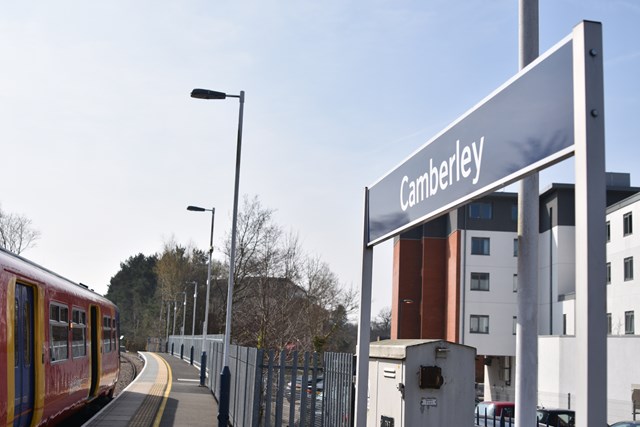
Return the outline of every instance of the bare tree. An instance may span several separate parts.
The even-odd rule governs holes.
[[[32,227],[32,221],[26,217],[22,215],[11,213],[7,213],[0,209],[0,246],[12,252],[18,254],[35,246],[36,242],[40,236],[40,232]]]
[[[243,207],[238,217],[237,247],[234,283],[232,340],[239,344],[264,348],[326,349],[331,337],[346,324],[347,316],[356,305],[353,291],[345,291],[328,265],[317,258],[310,258],[304,255],[296,234],[284,232],[282,228],[273,221],[273,211],[263,207],[257,197],[250,199],[245,196]],[[227,235],[227,260],[230,252],[230,239]]]
[[[379,312],[375,319],[371,323],[371,337],[373,340],[380,339],[386,339],[390,337],[391,323],[392,313],[390,307],[383,307]]]

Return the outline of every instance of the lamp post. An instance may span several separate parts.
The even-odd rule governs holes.
[[[202,351],[201,355],[200,376],[200,386],[204,386],[206,370],[206,359],[207,359],[205,343],[206,341],[208,321],[211,275],[212,263],[213,243],[215,208],[207,209],[200,207],[191,205],[187,207],[188,211],[202,212],[209,211],[212,213],[211,220],[211,227],[210,238],[209,255],[206,288],[205,311],[203,326]],[[195,311],[195,300],[196,294],[194,294],[194,313]],[[195,320],[195,313],[194,318]]]
[[[177,305],[176,300],[174,295],[173,305],[174,304],[173,323],[172,332],[172,334],[175,338],[175,329],[177,313]]]
[[[166,341],[165,343],[166,349],[165,349],[168,354],[169,331],[170,317],[170,301],[167,301],[167,311],[166,330]]]
[[[181,335],[182,335],[181,344],[181,349],[180,356],[182,361],[184,354],[184,348],[185,328],[186,308],[186,292],[184,291],[182,292],[184,297],[183,302],[183,321]]]
[[[195,321],[196,313],[197,291],[197,282],[193,281],[194,287],[194,300],[192,314],[193,314],[192,319],[192,335],[190,353],[190,364],[193,365],[194,350],[195,338]]]
[[[230,382],[230,371],[228,365],[229,349],[231,329],[232,305],[234,281],[235,256],[236,244],[237,220],[239,182],[242,138],[243,120],[243,113],[245,92],[241,90],[239,95],[230,95],[222,92],[218,92],[204,89],[194,89],[191,93],[191,97],[199,99],[225,99],[228,97],[239,99],[239,112],[235,174],[233,211],[232,220],[231,249],[229,267],[229,272],[225,326],[223,353],[223,367],[220,377],[220,397],[218,419],[218,425],[222,427],[227,427],[229,418]]]

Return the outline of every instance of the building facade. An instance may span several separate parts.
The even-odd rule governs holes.
[[[394,242],[392,314],[392,338],[440,338],[478,348],[476,381],[485,383],[485,400],[514,400],[514,391],[517,307],[517,193],[497,192],[462,207],[400,235]],[[574,334],[575,276],[575,213],[573,184],[554,184],[540,194],[539,257],[539,295],[538,328],[540,336],[570,336]],[[635,331],[635,311],[640,312],[640,282],[636,290],[633,275],[633,259],[640,259],[640,230],[634,235],[632,231],[634,213],[640,219],[640,188],[631,187],[629,174],[607,174],[607,225],[609,240],[607,244],[607,261],[610,283],[607,287],[610,334]]]

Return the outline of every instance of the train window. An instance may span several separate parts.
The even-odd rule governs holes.
[[[59,361],[69,359],[68,341],[69,335],[68,308],[58,304],[50,303],[50,316],[49,320],[50,328],[50,355],[51,361]]]
[[[79,309],[72,309],[72,357],[81,357],[87,355],[86,340],[86,313]]]
[[[116,320],[114,317],[112,320],[112,329],[111,342],[112,342],[111,346],[114,351],[116,350],[116,337],[117,333]]]
[[[106,316],[104,317],[103,318],[103,347],[105,352],[110,352],[112,351],[111,342],[111,318]]]

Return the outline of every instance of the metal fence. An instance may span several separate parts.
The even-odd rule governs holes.
[[[231,375],[229,418],[232,426],[279,427],[351,427],[353,423],[353,390],[354,366],[352,354],[325,352],[322,361],[317,353],[290,351],[275,352],[231,345],[229,349],[229,367]],[[223,350],[222,335],[208,336],[205,346],[207,356],[207,378],[205,383],[219,400],[220,375],[223,361]],[[202,338],[171,336],[166,344],[166,351],[189,361],[192,347],[194,353],[193,364],[199,367],[202,348]]]

